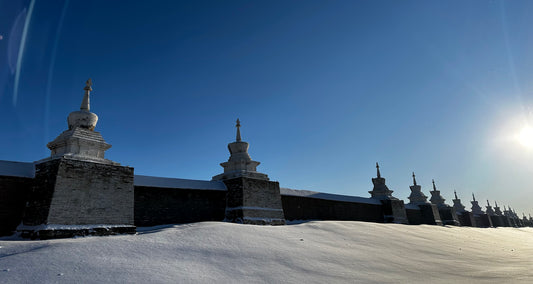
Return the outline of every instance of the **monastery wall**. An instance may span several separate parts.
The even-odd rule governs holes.
[[[290,220],[346,220],[376,222],[384,222],[382,203],[376,199],[339,195],[301,190],[294,190],[285,188],[281,188],[281,196],[285,219]]]
[[[21,222],[27,197],[31,189],[33,183],[34,169],[33,163],[27,163],[7,161],[0,161],[0,236],[4,235],[11,234]]]
[[[227,199],[227,188],[223,181],[207,181],[134,175],[134,226],[149,226],[207,221],[224,221]],[[324,193],[311,191],[280,188],[281,200],[285,219],[290,221],[299,220],[344,220],[348,221],[385,222],[384,217],[385,211],[381,201],[377,199]],[[33,170],[33,163],[19,163],[0,160],[0,235],[7,235],[12,234],[21,222],[25,204],[28,200],[28,194],[32,190],[34,182],[43,183],[33,178],[29,169]],[[431,206],[417,206],[408,203],[405,207],[409,224],[435,224],[435,220],[429,217],[433,216]],[[16,172],[1,169],[10,166],[20,167]],[[460,222],[465,226],[476,225]],[[8,172],[14,176],[6,175]],[[502,226],[508,225],[500,222]]]
[[[207,221],[221,221],[224,219],[226,204],[226,195],[227,191],[223,182],[219,181],[208,181],[153,177],[136,175],[134,183],[135,187],[134,194],[135,203],[134,208],[135,226],[150,226],[166,224],[174,224]]]

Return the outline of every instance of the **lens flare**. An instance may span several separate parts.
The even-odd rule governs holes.
[[[528,149],[533,149],[533,128],[529,126],[524,126],[520,132],[518,136],[518,140],[520,144],[521,144],[525,147],[530,148]]]

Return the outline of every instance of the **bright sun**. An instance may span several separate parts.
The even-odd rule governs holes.
[[[518,136],[518,141],[524,146],[528,148],[533,149],[533,128],[532,128],[528,126],[524,126],[520,132]]]

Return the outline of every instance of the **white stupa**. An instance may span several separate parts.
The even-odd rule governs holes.
[[[436,189],[436,186],[434,180],[432,180],[433,190],[434,191],[430,191],[430,192],[432,196],[430,199],[431,203],[432,203],[436,205],[440,208],[441,207],[446,207],[445,200],[441,195],[439,190]]]
[[[454,189],[454,193],[455,199],[452,200],[454,204],[453,203],[454,210],[455,208],[456,213],[460,214],[466,211],[465,208],[465,206],[461,203],[461,199],[458,198],[457,195],[456,191]]]
[[[497,201],[495,201],[495,205],[494,210],[495,214],[499,216],[503,216],[503,213],[497,203]]]
[[[392,196],[393,190],[390,190],[387,186],[385,182],[385,178],[381,177],[380,171],[379,169],[379,165],[376,161],[377,176],[376,178],[372,178],[372,182],[374,186],[372,191],[367,191],[371,194],[371,198],[386,200],[398,200],[397,198]]]
[[[496,214],[489,202],[489,200],[487,200],[486,213],[487,215],[492,216],[496,215]]]
[[[481,215],[485,214],[479,205],[475,198],[474,194],[472,194],[473,200],[472,202],[471,200],[472,207],[471,207],[473,215]]]
[[[94,113],[90,112],[90,93],[92,90],[92,80],[88,79],[84,88],[85,92],[79,111],[75,111],[70,113],[67,119],[68,123],[68,130],[63,132],[51,142],[46,145],[51,151],[51,155],[48,159],[62,158],[61,157],[87,161],[118,165],[120,164],[104,158],[105,152],[112,146],[106,143],[102,136],[99,132],[94,131],[99,117]]]
[[[245,177],[264,180],[269,180],[268,175],[258,172],[256,168],[261,163],[257,161],[253,161],[248,153],[249,143],[242,141],[240,131],[240,120],[237,118],[236,124],[237,132],[236,137],[236,141],[228,144],[228,147],[230,154],[228,161],[220,164],[224,169],[224,173],[214,176],[211,180],[222,180],[240,177]]]
[[[415,175],[414,171],[412,174],[413,180],[413,184],[414,185],[410,186],[411,192],[410,196],[407,198],[410,200],[410,204],[418,205],[423,204],[430,204],[427,200],[427,196],[422,193],[421,190],[421,186],[417,184],[415,176]]]

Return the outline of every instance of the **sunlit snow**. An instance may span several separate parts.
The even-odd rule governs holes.
[[[182,225],[139,228],[138,235],[129,235],[37,241],[29,241],[10,238],[0,238],[0,283],[49,283],[53,282],[74,283],[257,283],[385,283],[389,282],[414,283],[499,283],[533,283],[533,228],[475,228],[467,227],[415,226],[344,221],[315,221],[284,226],[256,226],[217,222],[206,222]]]

